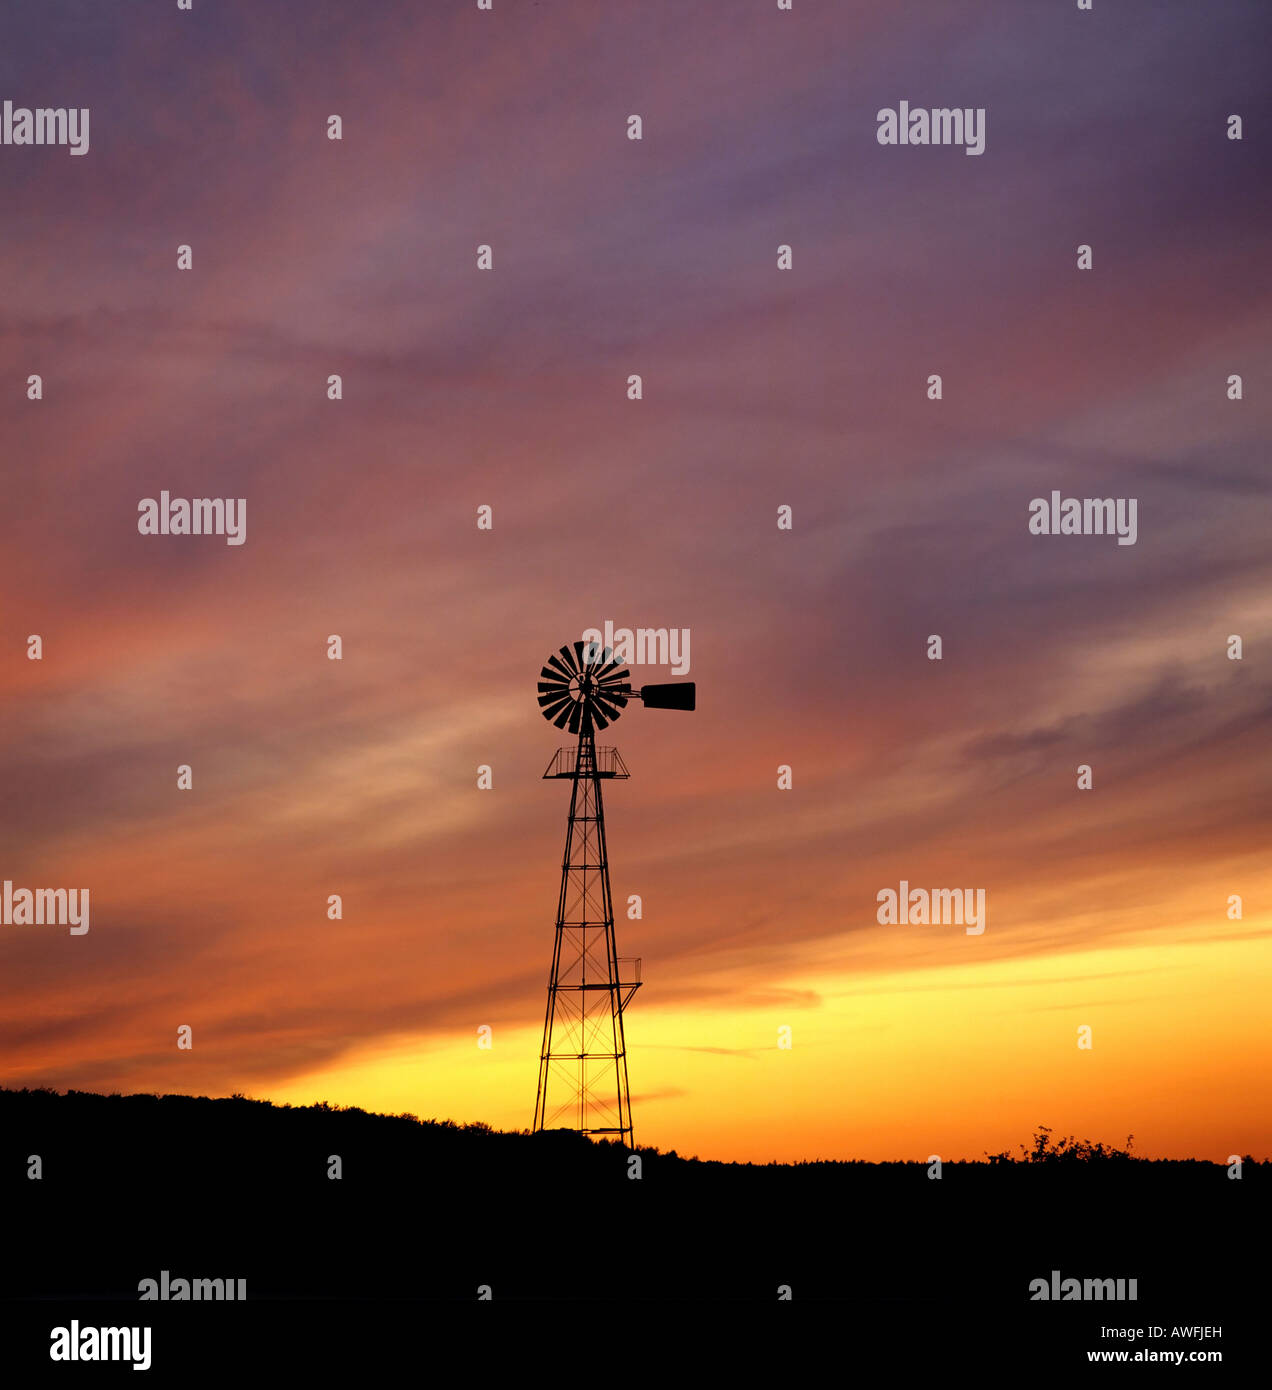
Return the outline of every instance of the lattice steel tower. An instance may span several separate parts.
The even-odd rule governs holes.
[[[617,957],[601,786],[602,781],[630,776],[616,748],[596,748],[594,735],[615,721],[630,699],[640,699],[647,707],[688,709],[695,708],[695,684],[684,682],[631,688],[629,674],[607,649],[578,641],[548,659],[540,674],[538,702],[545,719],[579,737],[576,748],[559,749],[543,777],[570,779],[571,793],[533,1129],[572,1128],[587,1134],[615,1135],[630,1148],[633,1138],[622,1013],[640,985],[640,959]]]

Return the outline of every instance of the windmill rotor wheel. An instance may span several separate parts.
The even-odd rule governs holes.
[[[538,701],[543,717],[558,728],[577,735],[582,729],[600,731],[617,720],[631,695],[629,671],[614,659],[611,650],[577,641],[571,645],[563,646],[542,668],[538,685]]]

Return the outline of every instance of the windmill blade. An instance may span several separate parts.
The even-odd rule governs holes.
[[[596,731],[603,731],[608,725],[610,721],[602,711],[599,700],[594,700],[589,703],[588,712]]]
[[[556,720],[558,715],[570,708],[573,702],[569,698],[561,699],[549,706],[545,707],[541,711],[546,719],[550,722]]]
[[[568,697],[557,695],[540,697],[539,704],[545,718],[552,719],[562,705],[569,703]]]
[[[544,678],[549,678],[553,672],[563,680],[568,681],[574,673],[565,665],[561,661],[558,656],[553,655],[548,658],[547,663],[540,674]]]
[[[578,642],[574,645],[578,652],[578,658],[569,646],[563,646],[560,650],[559,654],[571,676],[577,675],[584,669],[581,661],[582,643]]]
[[[578,734],[580,727],[584,705],[580,702],[575,702],[570,708],[568,715],[568,726],[570,734]]]
[[[541,688],[548,686],[563,686],[569,683],[569,677],[545,666],[540,673],[539,683]]]
[[[603,714],[605,721],[599,726],[603,729],[607,723],[615,721],[621,712],[621,708],[611,704],[603,697],[598,696],[595,700],[595,718]]]
[[[580,672],[588,668],[591,663],[586,662],[585,656],[587,644],[580,640],[574,643],[573,647],[577,663],[576,670]]]
[[[557,728],[564,730],[571,716],[577,709],[577,705],[572,702],[567,702],[561,709],[559,713],[552,721]]]

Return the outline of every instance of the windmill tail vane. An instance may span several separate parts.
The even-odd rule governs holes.
[[[564,1128],[613,1137],[630,1147],[634,1146],[623,1016],[640,983],[640,960],[617,955],[601,783],[605,781],[630,776],[616,748],[596,748],[595,734],[614,724],[630,701],[638,700],[647,708],[693,710],[697,701],[694,682],[681,682],[631,687],[630,674],[609,649],[578,641],[549,657],[540,674],[537,698],[542,715],[554,726],[578,737],[576,747],[558,750],[543,778],[570,780],[571,792],[533,1130]]]

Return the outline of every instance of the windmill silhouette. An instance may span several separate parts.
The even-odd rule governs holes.
[[[595,734],[615,722],[630,699],[639,699],[647,708],[695,709],[695,683],[681,682],[631,688],[629,673],[606,647],[578,641],[550,657],[540,673],[538,703],[546,720],[578,737],[577,747],[558,749],[543,778],[571,780],[572,785],[533,1129],[572,1128],[587,1134],[616,1135],[631,1148],[633,1133],[622,1013],[640,985],[640,960],[617,957],[601,784],[605,780],[630,777],[617,749],[595,746]]]

